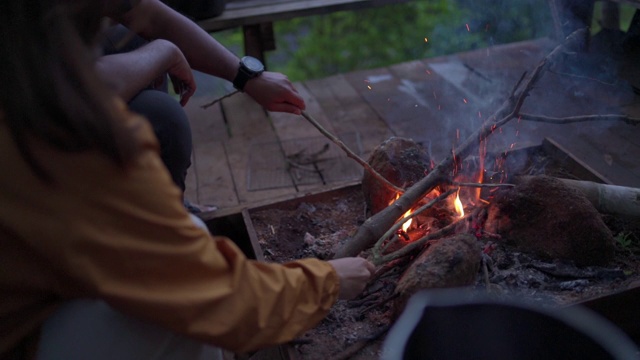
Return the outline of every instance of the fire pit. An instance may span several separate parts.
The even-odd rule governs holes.
[[[640,239],[640,221],[602,214],[603,222],[615,238],[607,262],[575,266],[575,262],[544,256],[526,249],[516,250],[509,244],[502,243],[488,231],[476,234],[476,220],[481,215],[479,209],[488,209],[487,204],[467,205],[467,219],[457,221],[449,240],[442,240],[425,245],[431,257],[425,269],[429,271],[430,287],[453,287],[466,285],[480,292],[485,292],[502,299],[523,299],[551,307],[561,307],[581,303],[597,309],[637,340],[640,339],[635,322],[621,312],[633,310],[637,302],[624,298],[638,293],[636,286],[640,284],[640,250],[635,248],[631,239]],[[246,211],[241,214],[211,220],[207,223],[215,234],[226,228],[235,228],[236,234],[227,234],[241,243],[245,251],[260,259],[278,262],[307,257],[330,259],[347,238],[368,218],[367,209],[360,184],[325,192]],[[361,297],[355,300],[338,302],[325,320],[316,327],[283,348],[291,359],[370,359],[379,357],[382,340],[404,305],[403,293],[397,290],[399,284],[412,285],[401,275],[418,254],[398,258],[382,266]],[[589,174],[549,141],[539,146],[516,150],[494,157],[501,159],[504,173],[576,178],[575,174]],[[448,218],[459,216],[447,201],[444,206],[416,220],[415,228],[401,231],[394,235],[399,242],[416,240],[430,226],[447,227]],[[616,309],[609,307],[607,301],[617,301]],[[455,274],[446,266],[465,270]],[[371,256],[371,250],[366,250],[361,256]],[[582,219],[573,219],[579,224]]]

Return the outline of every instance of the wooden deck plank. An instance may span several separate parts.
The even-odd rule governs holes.
[[[302,117],[297,115],[287,113],[275,112],[271,112],[269,115],[273,124],[276,133],[280,141],[286,141],[296,139],[310,138],[323,136],[317,129]],[[327,118],[321,106],[310,92],[306,88],[302,83],[295,83],[294,85],[303,99],[305,100],[307,114],[311,116],[322,126],[331,133],[335,133],[335,129]]]
[[[206,104],[213,99],[205,95],[192,98],[184,108],[190,123],[194,144],[198,144],[203,142],[216,141],[223,141],[228,139],[229,135],[222,111],[220,103],[214,104],[206,109],[202,109],[202,105]]]
[[[387,125],[351,85],[347,81],[343,75],[339,74],[327,78],[307,81],[304,84],[307,89],[316,99],[334,128],[338,133],[355,132],[359,134],[362,147],[362,156],[365,160],[374,148],[385,140],[394,135]]]
[[[459,129],[465,122],[474,121],[477,115],[464,101],[465,97],[460,91],[434,72],[428,72],[428,67],[420,61],[412,61],[387,68],[368,71],[362,71],[344,75],[350,82],[386,122],[393,132],[398,136],[411,138],[425,146],[436,160],[445,157],[464,133],[460,134]]]
[[[303,117],[291,114],[273,112],[270,116],[276,133],[281,144],[281,149],[287,158],[294,157],[298,154],[308,155],[317,153],[321,153],[318,161],[311,172],[303,169],[311,169],[312,164],[299,169],[293,168],[289,172],[299,192],[309,191],[337,182],[354,180],[350,174],[359,174],[360,170],[352,160],[347,158],[346,154],[322,134],[319,130]],[[325,113],[324,109],[311,92],[302,83],[296,83],[295,85],[299,93],[306,102],[306,112],[327,131],[340,138],[348,146],[352,148],[356,135],[352,134],[337,132]]]
[[[218,207],[226,207],[237,206],[239,203],[231,168],[228,162],[225,148],[223,143],[218,141],[200,143],[194,150],[195,166],[197,169],[195,180],[197,187],[197,197],[195,200],[198,204],[205,205],[214,205]]]
[[[231,169],[239,202],[247,205],[267,199],[282,197],[288,195],[295,194],[296,190],[291,183],[285,187],[255,191],[249,191],[249,166],[251,151],[260,151],[253,146],[260,143],[277,141],[277,137],[266,113],[262,107],[245,94],[240,93],[221,101],[227,123],[230,130],[230,139],[224,143],[226,152]]]
[[[224,151],[219,142],[228,139],[228,134],[221,109],[219,103],[207,109],[202,109],[201,105],[211,100],[205,96],[192,98],[184,108],[190,123],[193,140],[192,165],[188,171],[186,180],[185,199],[200,204],[209,204],[219,206],[230,206],[238,204],[235,187]],[[211,179],[215,179],[214,186]],[[212,145],[217,143],[218,146]]]

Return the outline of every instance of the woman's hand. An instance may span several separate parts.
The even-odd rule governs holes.
[[[300,115],[305,108],[305,103],[302,97],[298,93],[293,85],[284,74],[266,71],[259,76],[248,81],[243,90],[257,102],[269,111],[280,112],[286,112]]]
[[[347,257],[328,261],[334,268],[339,278],[340,287],[339,294],[339,299],[352,299],[359,295],[364,289],[375,269],[374,265],[365,259],[358,257]]]

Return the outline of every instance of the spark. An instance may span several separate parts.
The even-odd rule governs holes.
[[[478,111],[478,117],[481,118],[482,118],[482,115],[480,111]]]
[[[367,88],[370,90],[372,90],[372,87],[369,85],[367,85]]]
[[[434,100],[435,99],[437,99],[437,96],[435,91],[433,91]]]
[[[429,75],[431,75],[431,72],[428,70],[426,70],[426,73]]]
[[[463,98],[463,101],[466,105],[468,103],[467,99]]]
[[[470,28],[468,23],[466,24],[465,24],[467,31],[470,32]]]
[[[460,130],[458,129],[456,129],[456,139],[459,140],[460,138]]]
[[[428,42],[428,38],[426,36],[424,39],[425,44],[426,43]]]
[[[519,130],[516,130],[516,132],[515,136],[518,137],[519,135]]]

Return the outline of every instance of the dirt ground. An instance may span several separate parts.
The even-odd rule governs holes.
[[[611,230],[615,240],[613,260],[603,266],[577,266],[559,261],[543,260],[531,254],[515,251],[502,245],[493,245],[486,255],[478,273],[474,287],[479,291],[487,291],[497,296],[520,298],[550,306],[563,306],[626,289],[640,283],[640,220],[602,214],[603,220]],[[267,261],[282,262],[308,257],[328,259],[367,218],[365,203],[360,186],[353,186],[324,194],[311,200],[278,205],[249,212]],[[298,359],[375,359],[379,357],[386,328],[393,323],[395,315],[393,301],[384,301],[392,294],[399,274],[392,271],[371,282],[361,297],[350,301],[338,301],[324,321],[288,345]],[[349,351],[362,343],[367,343],[365,347],[353,354]],[[485,247],[493,239],[479,238]]]

